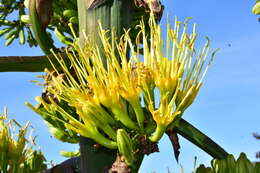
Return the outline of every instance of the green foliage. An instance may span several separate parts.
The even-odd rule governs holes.
[[[203,165],[201,165],[197,168],[196,173],[259,173],[260,171],[260,163],[252,163],[247,157],[245,153],[241,153],[238,159],[236,161],[233,155],[229,155],[226,159],[223,160],[215,159],[211,161],[211,167],[206,167]]]
[[[28,19],[26,16],[26,8],[24,4],[24,0],[0,0],[0,36],[4,36],[4,38],[6,41],[6,46],[10,45],[15,39],[19,39],[20,44],[22,45],[27,41],[31,47],[37,45],[36,41],[33,36],[32,31],[30,28],[29,24]]]
[[[19,39],[20,44],[23,45],[27,41],[30,46],[37,46],[38,44],[36,41],[34,36],[30,27],[29,10],[28,12],[29,0],[0,0],[0,36],[4,36],[6,40],[6,46],[10,45],[15,39]],[[73,26],[78,33],[77,10],[77,0],[56,0],[52,2],[52,11],[53,11],[50,23],[47,28],[49,34],[56,28],[64,34],[68,36],[72,36],[71,30],[69,28],[68,24],[69,22],[73,23]],[[69,13],[65,11],[73,11],[73,13]]]
[[[69,23],[73,23],[74,24],[73,28],[78,32],[78,22],[75,22],[75,18],[79,17],[78,16],[77,7],[77,1],[75,0],[54,0],[52,6],[53,4],[53,16],[49,27],[51,30],[55,30],[53,29],[56,28],[62,32],[69,34],[70,36],[74,36],[73,35],[68,25]]]

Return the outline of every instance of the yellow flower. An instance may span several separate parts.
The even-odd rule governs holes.
[[[137,39],[137,48],[132,47],[130,46],[132,53],[135,57],[139,57],[138,53],[140,40],[142,40],[141,44],[143,47],[143,59],[144,68],[151,70],[152,78],[155,86],[159,91],[160,100],[158,108],[155,108],[153,97],[153,90],[151,91],[147,86],[153,82],[148,82],[143,78],[140,86],[147,102],[149,106],[149,109],[157,126],[155,133],[149,138],[153,141],[157,141],[160,139],[168,125],[172,123],[177,117],[181,115],[186,108],[191,105],[197,94],[202,84],[202,81],[209,66],[207,66],[204,73],[202,74],[203,69],[209,50],[209,45],[208,41],[202,50],[198,53],[196,59],[194,60],[195,51],[194,49],[195,41],[197,36],[196,31],[196,25],[194,25],[191,35],[186,33],[188,19],[183,25],[182,33],[180,34],[181,23],[175,19],[175,26],[173,29],[168,23],[166,42],[163,41],[161,27],[155,20],[152,13],[149,22],[150,35],[148,38],[143,21],[138,27],[141,29]],[[143,75],[139,69],[139,76]],[[211,64],[213,57],[212,57],[209,64]]]
[[[114,128],[118,128],[115,122],[118,120],[126,127],[134,130],[138,132],[144,133],[143,125],[145,119],[141,102],[141,97],[143,96],[147,107],[157,125],[155,132],[150,136],[150,140],[157,141],[161,138],[167,127],[183,114],[186,108],[192,104],[202,84],[203,79],[207,70],[213,59],[213,55],[208,65],[204,70],[204,65],[209,52],[209,42],[196,55],[194,46],[197,35],[195,24],[190,35],[186,33],[188,19],[184,22],[182,32],[180,34],[181,24],[176,18],[174,29],[168,23],[167,28],[166,42],[163,41],[161,27],[156,21],[152,13],[149,22],[149,23],[149,33],[147,33],[143,20],[138,26],[140,30],[136,38],[136,43],[131,40],[128,31],[119,39],[111,31],[111,37],[107,36],[107,32],[100,27],[100,46],[90,43],[87,37],[84,49],[75,43],[74,47],[74,51],[67,51],[67,55],[70,63],[69,67],[59,54],[55,56],[61,68],[53,66],[57,74],[60,72],[56,69],[62,69],[65,78],[60,79],[47,71],[51,75],[53,79],[49,84],[47,90],[56,96],[59,100],[63,100],[76,109],[79,119],[75,118],[60,107],[52,100],[53,107],[41,101],[40,101],[49,112],[56,109],[67,118],[66,127],[82,135],[93,139],[107,146],[111,148],[115,147],[114,143],[115,135]],[[133,118],[128,115],[127,104],[128,102],[134,110],[136,118]],[[159,104],[157,108],[155,105],[154,90],[159,89]],[[99,133],[101,129],[110,139],[106,138]],[[139,126],[136,126],[136,120]]]
[[[147,38],[145,28],[143,21],[139,26],[140,32],[138,36],[142,38],[137,38],[137,42],[142,39],[143,51],[144,52],[143,57],[144,61],[143,65],[143,69],[149,69],[151,75],[150,79],[146,77],[141,79],[140,85],[149,104],[149,109],[153,116],[153,118],[156,122],[158,124],[166,126],[172,122],[178,113],[174,110],[176,110],[175,101],[177,96],[178,90],[178,86],[181,80],[186,66],[188,61],[193,53],[193,48],[194,40],[196,36],[194,28],[193,32],[189,37],[186,33],[186,22],[182,34],[179,40],[180,21],[175,20],[175,27],[173,30],[169,24],[168,27],[166,44],[162,39],[162,33],[160,25],[156,23],[156,22],[152,14],[149,22],[150,30],[150,36],[151,37]],[[149,91],[149,86],[156,87],[159,89],[160,95],[160,104],[159,108],[155,111],[154,102],[152,98],[153,91]],[[140,77],[144,75],[141,70],[137,71]],[[131,50],[134,55],[138,54],[133,47]],[[137,50],[141,48],[138,46]],[[152,78],[153,82],[150,82]],[[172,49],[170,48],[172,45]]]
[[[106,82],[104,88],[114,92],[111,93],[111,97],[108,102],[111,104],[106,106],[112,108],[113,113],[117,116],[120,121],[127,126],[133,129],[136,129],[135,125],[131,122],[126,112],[124,103],[121,98],[121,97],[128,101],[133,108],[135,112],[137,121],[140,127],[142,128],[144,119],[142,108],[140,102],[140,88],[137,82],[137,77],[133,75],[133,65],[136,61],[132,58],[128,60],[128,45],[131,41],[129,36],[127,32],[120,39],[118,43],[112,32],[112,37],[110,41],[106,35],[106,31],[101,29],[100,37],[102,42],[104,54],[106,59],[106,70],[102,63],[102,71],[107,75],[101,79]],[[97,95],[103,92],[97,91]],[[116,98],[117,102],[112,102]],[[116,104],[120,106],[115,108]],[[99,71],[100,67],[95,70]],[[124,117],[120,118],[124,113]],[[107,94],[105,94],[106,98],[107,100]],[[129,119],[126,121],[122,119]],[[95,86],[98,88],[100,85]],[[102,59],[99,56],[98,59]],[[94,59],[93,62],[97,62]],[[116,114],[122,114],[119,116]],[[123,123],[127,121],[129,123]]]
[[[211,64],[214,58],[214,56],[217,50],[215,50],[212,54],[207,66],[203,69],[206,62],[206,57],[207,59],[210,50],[209,45],[209,41],[207,37],[207,41],[205,45],[199,52],[196,58],[193,63],[191,58],[189,61],[189,66],[185,69],[185,73],[182,80],[182,85],[179,89],[176,101],[177,109],[183,113],[193,102],[197,95],[202,85],[205,76],[207,71]]]
[[[117,148],[116,142],[113,141],[105,137],[99,132],[98,128],[91,118],[89,114],[85,114],[82,112],[80,112],[84,109],[80,110],[77,110],[77,111],[82,119],[82,121],[78,120],[75,118],[54,102],[52,98],[50,98],[51,104],[47,104],[39,97],[37,97],[37,101],[41,103],[45,106],[46,110],[50,110],[54,108],[56,110],[64,116],[68,121],[66,122],[64,121],[64,123],[65,127],[76,132],[77,133],[81,135],[92,139],[102,145],[108,148],[113,149]],[[112,129],[106,124],[107,125],[103,128],[110,130],[111,133]],[[63,120],[58,119],[58,117],[55,118],[59,121],[63,121]],[[114,139],[115,137],[114,138],[112,134],[111,135]]]
[[[0,171],[7,172],[17,172],[17,170],[22,170],[27,164],[28,166],[28,160],[34,144],[33,141],[29,142],[30,141],[26,139],[27,130],[28,132],[29,123],[28,123],[23,127],[17,122],[14,120],[8,120],[7,111],[5,111],[4,115],[0,115],[0,154],[1,156],[0,161],[1,165],[0,167]],[[15,127],[18,127],[19,131],[18,133],[14,133],[17,131]],[[32,172],[32,170],[28,170],[30,168],[27,168],[28,172]],[[45,165],[41,162],[37,162],[39,163],[43,165]],[[31,135],[29,139],[32,137]]]

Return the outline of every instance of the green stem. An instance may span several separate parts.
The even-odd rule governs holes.
[[[157,125],[155,132],[152,134],[153,135],[148,138],[153,142],[156,142],[160,140],[162,137],[167,127],[167,126],[162,125],[158,124]]]
[[[179,121],[174,128],[178,134],[179,134],[194,144],[207,153],[214,158],[221,159],[225,159],[228,155],[228,153],[220,146],[212,140],[207,136],[200,131],[189,123],[183,119],[180,119]]]
[[[154,99],[155,101],[154,96],[155,98],[154,93],[154,87],[155,89],[154,85],[150,84],[148,87],[148,92],[144,93],[145,97],[148,98],[148,94],[151,98],[152,103],[153,101],[153,107],[155,107],[155,103]],[[150,109],[148,108],[149,106],[149,104],[145,98],[144,100],[145,106],[147,109],[148,110]]]
[[[134,110],[138,124],[141,129],[143,129],[144,116],[143,109],[141,106],[141,104],[139,100],[135,101],[134,101],[130,103]]]
[[[43,72],[45,68],[52,69],[52,67],[48,59],[49,58],[54,64],[57,67],[59,67],[58,63],[53,55],[48,55],[48,57],[46,56],[1,56],[0,59],[0,72]],[[68,58],[64,55],[66,54],[61,54],[61,55],[65,61],[66,62],[68,62]]]
[[[106,111],[99,105],[98,109],[96,110],[102,115],[102,119],[103,117],[105,121],[109,124],[110,124],[114,125],[115,123],[115,119]]]
[[[29,6],[30,18],[32,29],[34,33],[35,38],[40,47],[46,55],[51,54],[50,49],[56,48],[55,47],[49,37],[47,33],[45,28],[43,28],[39,22],[39,20],[38,16],[36,12],[36,0],[30,0]]]
[[[104,125],[106,126],[102,127],[102,129],[111,139],[116,140],[116,133],[114,129],[109,125]]]
[[[19,167],[18,163],[19,163],[16,159],[14,162],[14,166],[12,172],[13,173],[17,173],[18,171],[18,167]]]
[[[8,161],[7,163],[8,160],[7,153],[5,150],[3,151],[1,156],[2,156],[1,160],[4,161],[2,163],[2,167],[3,173],[7,173],[8,165]]]
[[[116,105],[112,108],[112,111],[116,118],[123,124],[127,127],[131,129],[137,129],[136,124],[132,121],[128,115],[127,111],[126,111],[122,108]]]
[[[117,149],[117,143],[108,139],[98,132],[94,134],[92,138],[99,144],[100,144],[106,147],[106,148],[113,149]]]

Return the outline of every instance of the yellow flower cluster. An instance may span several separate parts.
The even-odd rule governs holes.
[[[60,112],[68,121],[64,122],[66,127],[107,147],[113,149],[117,148],[117,142],[116,129],[123,128],[134,131],[139,134],[150,136],[150,140],[155,142],[160,139],[169,125],[173,123],[193,102],[202,84],[206,72],[213,59],[214,52],[207,66],[205,68],[206,59],[209,53],[209,40],[205,45],[196,55],[194,45],[196,38],[196,24],[190,35],[186,33],[187,21],[183,25],[182,33],[180,35],[181,23],[176,19],[174,29],[168,23],[166,42],[163,41],[161,27],[155,20],[152,13],[149,22],[149,32],[145,29],[145,25],[143,21],[137,26],[140,30],[135,41],[131,40],[128,31],[120,38],[116,38],[114,34],[104,30],[100,26],[100,45],[98,46],[89,41],[86,36],[86,44],[84,48],[75,43],[73,51],[67,51],[67,55],[70,63],[69,66],[60,55],[54,54],[65,76],[63,80],[59,79],[46,69],[46,72],[52,76],[52,81],[46,89],[59,100],[66,101],[70,106],[75,108],[78,115],[79,119],[74,118],[71,114],[61,107],[51,98],[49,98],[52,104],[47,104],[41,97],[36,98],[50,112],[52,108]],[[147,134],[148,123],[156,123],[156,128],[153,133]],[[144,114],[143,102],[150,114]],[[159,98],[159,107],[155,106],[156,98]],[[56,73],[60,73],[57,66],[53,65]],[[156,88],[160,91],[158,97],[154,91]],[[144,97],[144,102],[140,99]]]
[[[28,129],[29,122],[23,127],[14,120],[8,121],[7,112],[5,111],[4,115],[0,115],[0,164],[0,172],[13,172],[17,173],[30,172],[35,173],[42,170],[46,169],[46,165],[44,163],[45,159],[41,152],[33,150],[33,144],[29,147],[29,142],[26,138],[26,134]],[[15,132],[17,125],[19,128],[19,133],[15,137]],[[34,139],[31,140],[34,142]]]

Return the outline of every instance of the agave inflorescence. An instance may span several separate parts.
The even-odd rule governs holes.
[[[46,164],[44,162],[46,161],[45,158],[40,150],[33,150],[35,138],[31,140],[32,144],[26,139],[26,135],[28,130],[29,122],[23,127],[14,120],[9,120],[8,122],[7,112],[5,111],[4,115],[0,115],[0,142],[1,140],[0,147],[0,172],[4,172],[27,173],[29,172],[34,173],[41,171],[47,168]],[[15,127],[19,127],[19,133],[15,134],[16,130]]]
[[[57,121],[64,121],[65,127],[83,136],[90,138],[106,147],[113,149],[119,148],[117,142],[118,138],[117,134],[121,134],[129,135],[133,137],[140,135],[147,136],[153,142],[159,141],[166,129],[174,123],[193,102],[202,84],[206,72],[213,59],[214,51],[208,65],[204,67],[208,55],[210,50],[208,40],[203,48],[196,53],[194,46],[196,38],[196,24],[190,36],[186,32],[187,22],[184,23],[183,31],[180,35],[181,23],[176,20],[174,29],[168,24],[166,43],[163,41],[162,36],[161,26],[157,23],[152,13],[149,22],[149,32],[148,34],[143,21],[137,26],[140,31],[135,41],[131,40],[128,31],[120,38],[116,38],[112,32],[109,37],[109,32],[104,30],[100,26],[100,40],[102,50],[95,44],[89,42],[87,36],[85,48],[80,47],[75,41],[74,47],[74,51],[66,51],[70,62],[69,66],[60,55],[54,54],[61,67],[64,79],[60,79],[51,72],[47,70],[45,71],[51,76],[52,80],[46,89],[59,101],[63,101],[67,102],[69,106],[74,108],[79,118],[77,118],[68,111],[60,106],[53,98],[49,97],[51,104],[48,103],[43,99],[38,96],[37,101],[41,103],[51,117],[51,112],[56,111],[63,115],[64,119],[60,119],[56,117]],[[157,87],[159,91],[159,107],[155,106],[157,96],[154,98],[154,91]],[[136,142],[131,142],[125,146],[131,146],[124,150],[120,149],[120,151],[125,151],[134,150],[132,145]],[[58,67],[53,66],[57,74],[61,73]],[[125,137],[124,139],[134,140],[135,138]],[[132,163],[131,159],[127,158],[128,163]],[[33,108],[29,103],[29,105],[37,112],[37,108]],[[125,129],[123,134],[121,129]],[[122,142],[119,147],[122,148]],[[130,154],[120,153],[124,155]]]

